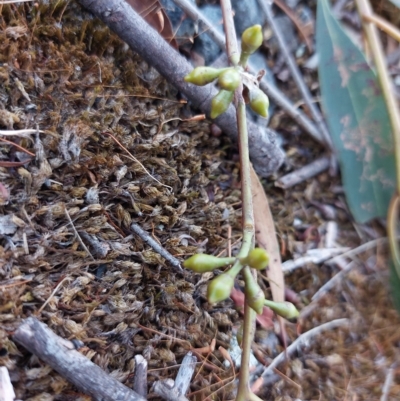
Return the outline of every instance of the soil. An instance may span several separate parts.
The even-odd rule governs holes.
[[[197,355],[201,362],[193,378],[188,398],[192,400],[233,400],[236,386],[231,368],[224,366],[224,351],[230,348],[232,332],[240,326],[240,314],[231,299],[217,305],[208,304],[205,295],[210,274],[201,275],[175,269],[129,228],[135,222],[180,261],[198,251],[226,256],[229,242],[236,251],[241,239],[241,206],[239,169],[236,145],[213,128],[210,121],[190,118],[195,114],[172,87],[113,34],[73,1],[9,4],[0,5],[0,130],[31,130],[0,138],[0,365],[8,368],[17,400],[82,400],[91,399],[73,388],[65,379],[13,341],[12,335],[23,319],[34,315],[61,337],[81,341],[80,352],[127,386],[133,386],[134,355],[142,354],[149,364],[148,389],[156,379],[174,377],[182,359],[190,349],[201,349],[216,341],[215,351]],[[316,334],[300,347],[262,384],[259,396],[266,400],[376,400],[381,398],[385,381],[392,373],[386,400],[396,400],[400,391],[398,314],[392,307],[388,289],[387,248],[379,226],[359,227],[352,222],[341,191],[340,178],[326,172],[285,192],[273,186],[274,180],[264,181],[280,242],[284,261],[311,248],[322,248],[332,222],[338,231],[337,246],[355,247],[372,240],[369,246],[334,264],[306,264],[287,276],[287,296],[302,310],[298,324],[287,322],[288,345],[306,331],[336,319],[348,318],[336,328]],[[278,111],[271,124],[281,133],[288,160],[276,176],[281,176],[315,159],[323,151]],[[284,349],[277,324],[267,327],[258,326],[253,350],[258,360],[267,366]],[[313,301],[313,296],[327,282],[333,284]],[[264,288],[269,283],[260,275]]]

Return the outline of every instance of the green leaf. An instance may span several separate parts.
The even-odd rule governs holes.
[[[317,17],[317,50],[320,58],[319,73],[322,101],[323,106],[341,168],[342,180],[349,208],[357,222],[363,223],[376,217],[385,217],[389,203],[395,189],[395,163],[391,131],[387,109],[375,74],[368,64],[363,54],[345,33],[330,11],[327,0],[320,0],[318,4]]]

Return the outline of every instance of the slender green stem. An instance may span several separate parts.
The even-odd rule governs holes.
[[[251,186],[251,165],[249,157],[249,150],[245,103],[242,95],[243,89],[243,83],[236,90],[234,99],[236,108],[238,131],[238,139],[240,159],[241,182],[242,194],[242,218],[243,236],[241,248],[237,256],[240,259],[246,257],[251,249],[254,247],[254,223],[253,208]],[[251,347],[255,331],[255,323],[256,315],[255,311],[248,306],[245,299],[244,312],[243,335],[241,366],[239,380],[239,386],[236,401],[246,401],[252,396],[249,387],[249,367],[250,363]],[[224,21],[224,26],[226,38],[226,47],[229,60],[234,66],[238,65],[240,58],[233,21],[232,10],[230,0],[220,0]],[[231,270],[237,271],[241,265],[239,259],[234,265]],[[251,274],[255,275],[257,273],[253,270]]]
[[[237,44],[235,28],[234,26],[232,9],[230,1],[222,1],[220,3],[223,16],[224,24],[224,28],[226,40],[226,48],[230,63],[235,66],[238,64],[240,57]]]
[[[239,144],[240,162],[242,197],[242,216],[243,238],[242,246],[237,258],[245,257],[254,245],[254,222],[253,207],[251,185],[251,165],[249,157],[248,135],[247,131],[246,114],[246,110],[244,100],[242,94],[242,88],[240,87],[235,94],[237,101],[237,112],[238,130],[239,136],[238,140]]]
[[[371,4],[368,0],[356,0],[356,4],[361,18],[363,22],[363,27],[366,34],[371,52],[375,62],[378,78],[388,111],[393,134],[393,146],[395,154],[396,163],[397,193],[400,193],[400,115],[396,98],[395,97],[392,83],[386,65],[386,58],[379,37],[378,30],[374,24],[366,21],[364,17],[368,17],[373,15]]]
[[[236,401],[247,401],[250,392],[249,385],[249,372],[251,349],[252,343],[254,338],[255,330],[255,324],[256,312],[245,303],[244,310],[243,334],[242,347],[241,366],[239,376],[239,385],[237,394]]]
[[[248,141],[245,104],[242,95],[242,88],[239,88],[235,94],[237,101],[237,117],[239,138],[239,145],[241,172],[242,202],[242,215],[243,237],[242,245],[239,253],[238,258],[247,256],[248,252],[254,247],[254,223],[253,206],[251,188],[251,174],[250,176],[251,167],[248,150]],[[254,337],[256,313],[245,302],[244,313],[242,351],[241,366],[239,378],[239,386],[236,401],[246,401],[250,392],[249,387],[249,371],[251,348],[252,342]]]

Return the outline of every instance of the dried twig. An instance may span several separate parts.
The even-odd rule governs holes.
[[[154,180],[162,186],[167,188],[171,191],[172,191],[172,187],[169,186],[162,183],[153,176],[150,173],[142,163],[130,153],[128,149],[121,144],[114,135],[113,135],[109,132],[104,132],[104,134],[108,135],[128,154],[130,159],[131,159],[135,162],[140,165],[140,166],[150,178]]]
[[[184,358],[174,383],[174,381],[170,379],[162,380],[156,382],[153,387],[154,392],[163,398],[168,401],[188,401],[185,395],[189,387],[190,383],[196,364],[197,360],[195,356],[194,357],[190,351]]]
[[[179,260],[172,255],[159,244],[144,230],[136,223],[131,223],[131,230],[135,232],[139,237],[149,245],[158,253],[163,257],[174,267],[180,271],[184,271],[181,266]]]
[[[388,370],[386,376],[386,377],[382,390],[382,394],[380,400],[381,401],[387,401],[389,398],[390,389],[393,383],[394,373],[396,365],[394,363]]]
[[[12,386],[8,370],[5,366],[1,366],[3,367],[0,367],[0,401],[13,401],[15,397],[13,386]]]
[[[0,135],[11,136],[24,136],[32,134],[41,133],[46,133],[45,131],[34,129],[24,129],[20,130],[0,130]],[[34,0],[30,0],[28,1],[32,1]]]
[[[70,282],[71,278],[67,276],[61,280],[51,294],[43,304],[37,312],[36,315],[40,315],[41,311],[42,312],[46,305],[47,305],[57,292],[58,290],[64,282],[65,281],[69,280]]]
[[[302,182],[319,174],[330,167],[330,158],[325,156],[316,160],[305,166],[282,177],[275,182],[275,186],[285,189],[287,189]]]
[[[296,63],[289,51],[289,47],[280,29],[273,16],[270,3],[264,0],[258,0],[260,6],[266,16],[267,20],[273,31],[286,61],[287,66],[291,72],[293,78],[302,95],[304,100],[310,111],[312,116],[319,128],[319,131],[326,145],[330,149],[332,149],[332,143],[328,129],[320,112],[313,102],[310,92],[303,79]]]
[[[370,14],[372,15],[363,15],[362,18],[368,22],[372,22],[373,23],[380,29],[385,32],[398,42],[400,42],[400,30],[395,26],[390,23],[385,19],[375,14]]]
[[[135,355],[135,372],[133,388],[137,393],[144,397],[148,396],[147,395],[147,362],[142,355]]]
[[[30,317],[25,319],[15,332],[13,339],[50,366],[81,391],[93,397],[94,399],[106,401],[145,401],[146,399],[108,375],[98,366],[93,363],[87,358],[75,350],[73,343],[58,336],[43,323],[39,322],[36,318]]]
[[[35,157],[35,154],[29,151],[18,144],[8,140],[4,138],[0,138],[0,141],[6,143],[10,144],[10,145],[14,146],[20,150],[21,151],[33,157]]]
[[[152,28],[141,18],[125,0],[79,0],[80,3],[98,17],[107,25],[137,53],[191,101],[194,107],[201,109],[204,113],[209,114],[211,107],[211,101],[218,91],[214,86],[200,87],[185,82],[183,78],[192,70],[191,64],[177,52]],[[249,132],[250,154],[254,165],[260,175],[268,176],[279,168],[284,158],[284,154],[276,140],[275,136],[271,132],[262,130],[256,124],[249,124]],[[232,104],[227,112],[223,114],[215,120],[222,130],[233,139],[237,140],[236,112]]]
[[[86,252],[92,259],[92,260],[96,260],[94,258],[82,240],[74,225],[72,220],[66,207],[65,209],[65,213],[69,222],[71,225],[76,237],[83,248]]]
[[[350,250],[347,246],[342,248],[323,248],[309,249],[306,254],[296,259],[289,260],[285,261],[282,265],[282,269],[286,274],[296,269],[304,266],[305,264],[310,263],[319,264],[330,259],[334,256],[341,254]]]
[[[300,346],[308,342],[314,337],[325,331],[332,330],[346,325],[349,323],[349,319],[345,318],[341,318],[343,319],[338,319],[325,323],[310,330],[304,333],[297,338],[287,349],[287,355],[289,356],[295,352]],[[269,375],[274,374],[274,369],[281,363],[285,360],[285,352],[282,352],[277,356],[267,368],[263,371],[262,377],[265,381]]]
[[[291,117],[311,136],[316,140],[323,143],[323,138],[314,125],[302,112],[294,107],[290,100],[275,87],[269,83],[265,79],[260,82],[260,88],[270,97],[272,101],[284,110]],[[213,39],[224,52],[225,50],[225,40],[224,35],[219,32],[214,26],[192,3],[187,0],[173,0],[191,19],[199,24],[201,29]],[[252,64],[250,59],[248,65],[252,73],[256,73],[257,69]]]

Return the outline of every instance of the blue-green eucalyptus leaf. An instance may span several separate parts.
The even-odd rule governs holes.
[[[323,107],[341,168],[342,180],[348,205],[353,216],[357,222],[363,223],[377,217],[385,217],[389,203],[395,189],[395,163],[391,129],[387,110],[376,75],[367,62],[364,55],[346,34],[331,12],[327,0],[320,0],[318,4],[317,17],[317,49],[319,56],[319,75]]]

